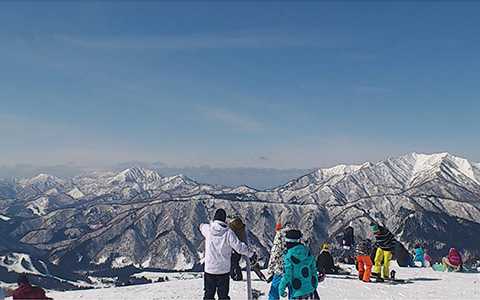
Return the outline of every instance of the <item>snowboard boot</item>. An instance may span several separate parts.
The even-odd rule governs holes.
[[[393,269],[390,273],[390,278],[391,280],[395,280],[396,271],[394,270]]]
[[[375,278],[375,282],[384,282],[384,279],[382,278],[380,273],[372,273],[372,277]]]
[[[363,272],[359,272],[358,276],[359,278],[359,280],[363,280],[363,277],[364,273]]]

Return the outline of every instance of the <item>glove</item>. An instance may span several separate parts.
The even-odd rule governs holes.
[[[266,282],[268,283],[272,282],[273,278],[273,275],[269,276],[267,279],[266,277]]]
[[[320,283],[324,281],[326,277],[326,274],[322,272],[319,272],[318,277],[318,282]]]
[[[288,292],[284,291],[281,293],[281,297],[287,297],[287,293]]]

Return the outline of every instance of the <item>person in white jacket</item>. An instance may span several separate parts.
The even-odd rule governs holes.
[[[232,249],[238,253],[246,256],[250,258],[254,256],[254,252],[244,243],[240,241],[236,235],[229,227],[226,223],[226,212],[222,209],[218,209],[215,213],[213,221],[209,224],[200,224],[200,230],[205,239],[204,294],[204,300],[209,300],[214,299],[216,292],[220,300],[226,300],[230,299],[229,294],[229,286]]]

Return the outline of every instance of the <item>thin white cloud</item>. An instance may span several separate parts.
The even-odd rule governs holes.
[[[216,122],[220,122],[234,129],[250,132],[260,131],[264,129],[264,124],[248,116],[246,116],[240,113],[220,108],[204,108],[200,110],[206,117]]]
[[[317,35],[295,35],[283,33],[231,33],[227,34],[204,34],[177,36],[142,36],[144,37],[133,36],[111,37],[112,36],[94,37],[87,37],[58,34],[54,36],[55,39],[74,46],[85,48],[112,49],[124,49],[128,50],[143,49],[164,49],[169,50],[235,48],[271,48],[294,47],[313,46],[328,49],[333,49],[346,46],[344,42],[340,40],[322,39]]]

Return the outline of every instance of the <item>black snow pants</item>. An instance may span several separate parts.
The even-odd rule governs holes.
[[[241,281],[243,280],[243,276],[241,268],[239,264],[239,263],[241,259],[241,255],[234,251],[232,252],[231,261],[231,269],[230,274],[231,278],[235,281]]]
[[[215,300],[215,293],[217,293],[219,300],[230,300],[229,293],[229,284],[230,278],[229,273],[223,274],[211,274],[204,272],[204,300]]]

